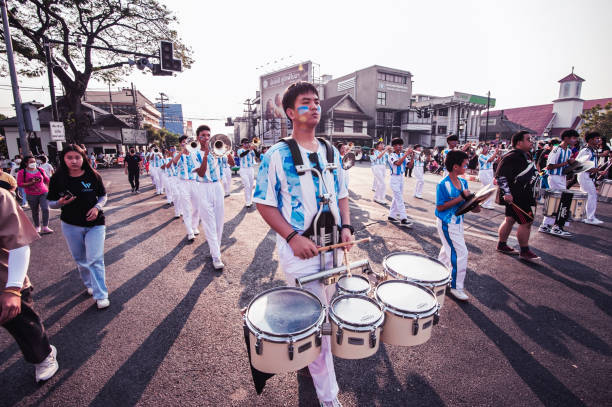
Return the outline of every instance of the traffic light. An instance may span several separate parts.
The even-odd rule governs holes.
[[[418,118],[422,118],[422,113],[421,109],[417,108],[416,110],[417,112],[417,116]]]
[[[151,69],[153,76],[170,76],[174,74],[170,71],[166,71],[161,69],[161,65],[159,64],[153,64]]]
[[[225,126],[230,127],[234,125],[233,121],[231,117],[227,117],[226,121]]]
[[[179,59],[174,59],[173,48],[173,43],[170,41],[165,41],[161,40],[160,43],[160,61],[161,69],[165,71],[169,71],[182,72],[182,61]]]

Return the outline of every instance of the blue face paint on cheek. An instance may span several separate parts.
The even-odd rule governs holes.
[[[305,114],[309,111],[309,107],[305,106],[299,106],[297,109],[297,111],[299,115],[303,115]]]
[[[319,113],[320,115],[321,111],[321,106],[319,105],[317,105],[317,113]]]

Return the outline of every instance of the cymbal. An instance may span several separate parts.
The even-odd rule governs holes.
[[[473,197],[464,203],[454,215],[459,216],[471,211],[483,203],[493,195],[496,191],[497,187],[491,184],[485,186],[475,193]]]

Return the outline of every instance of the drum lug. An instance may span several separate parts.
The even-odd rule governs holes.
[[[437,310],[435,314],[434,313],[433,321],[433,325],[437,325],[439,323],[440,315],[439,317],[439,313]]]
[[[376,330],[374,329],[370,331],[369,340],[370,348],[375,348],[377,340],[376,337]]]
[[[289,359],[291,362],[294,358],[294,343],[292,338],[289,343],[288,350]]]
[[[342,343],[343,335],[343,331],[341,326],[338,326],[336,336],[336,340],[338,345],[341,345]]]
[[[413,325],[413,334],[415,337],[418,333],[419,329],[419,320],[418,318],[414,320]]]
[[[316,347],[320,347],[322,342],[322,330],[318,330],[316,335],[315,338],[315,345]]]
[[[261,355],[263,351],[263,342],[261,338],[262,337],[257,337],[257,340],[255,346],[255,350],[257,355]]]

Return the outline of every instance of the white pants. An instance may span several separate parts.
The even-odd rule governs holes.
[[[371,169],[373,176],[373,181],[372,188],[375,192],[376,188],[376,176],[375,165],[373,165],[372,164]]]
[[[317,396],[322,401],[332,401],[337,397],[339,390],[336,378],[331,349],[331,337],[323,334],[321,346],[321,352],[315,361],[308,365],[309,370],[312,377]],[[296,286],[295,279],[307,275],[320,271],[320,260],[318,256],[305,260],[300,259],[294,256],[291,247],[277,236],[277,247],[279,255],[279,264],[284,273],[287,283],[291,286]],[[334,293],[326,292],[326,286],[318,281],[309,283],[302,286],[317,296],[323,305],[329,305],[329,300]],[[327,253],[327,267],[332,268],[332,256]]]
[[[166,194],[166,198],[168,203],[173,203],[174,205],[175,216],[180,216],[182,212],[181,211],[181,202],[179,198],[178,185],[179,181],[177,177],[171,176],[165,173],[162,176],[163,184]]]
[[[380,201],[384,201],[385,199],[386,188],[385,181],[385,177],[386,169],[384,165],[374,165],[372,169],[374,176],[374,186],[375,192],[374,199]]]
[[[249,167],[247,168],[241,168],[239,172],[240,172],[240,176],[244,187],[245,203],[248,205],[252,204],[254,184],[254,167]]]
[[[222,178],[222,182],[224,191],[224,195],[229,195],[231,190],[231,186],[232,172],[230,167],[227,167],[223,169],[224,173]]]
[[[192,234],[198,227],[200,218],[199,215],[199,209],[197,199],[196,181],[183,180],[179,180],[177,191],[179,195],[180,205],[183,215],[183,221],[186,228],[187,234]]]
[[[194,188],[196,193],[196,198],[200,220],[201,220],[209,247],[210,253],[214,260],[220,259],[221,256],[220,249],[224,224],[224,195],[222,187],[219,182],[206,183],[202,182],[195,182]]]
[[[555,190],[566,190],[567,186],[566,175],[548,175],[548,181],[550,189]],[[543,219],[542,225],[553,225],[555,222],[555,217],[544,216]],[[569,221],[565,221],[565,226],[569,227],[570,223]]]
[[[487,169],[485,170],[480,170],[479,173],[479,179],[483,186],[486,186],[492,184],[494,176],[493,169]],[[495,194],[491,195],[482,205],[482,206],[487,207],[491,206],[492,202],[494,198]]]
[[[404,201],[403,195],[404,185],[403,178],[403,174],[401,175],[390,175],[390,186],[393,193],[393,197],[392,202],[390,208],[389,216],[396,218],[403,219],[407,218]]]
[[[414,196],[417,197],[421,198],[424,184],[424,168],[420,166],[415,166],[413,170],[414,175],[416,180],[414,192]]]
[[[448,224],[443,222],[437,217],[437,227],[442,245],[439,253],[438,260],[442,262],[446,267],[450,269],[452,278],[451,287],[462,290],[464,289],[464,282],[466,274],[468,254],[467,248],[464,239],[464,229],[463,222],[456,224]]]
[[[151,170],[151,175],[152,181],[156,188],[156,192],[159,194],[163,193],[162,176],[162,170],[158,167],[152,167]]]
[[[591,220],[594,219],[597,205],[597,191],[593,180],[587,172],[583,172],[578,174],[578,183],[579,181],[581,191],[586,192],[588,195],[586,207],[586,217]]]

